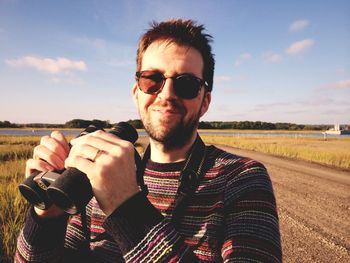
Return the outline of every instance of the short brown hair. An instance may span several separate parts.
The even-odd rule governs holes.
[[[198,50],[201,54],[204,62],[203,77],[208,84],[208,90],[211,91],[213,86],[214,64],[215,64],[214,55],[212,54],[211,47],[209,43],[212,42],[212,36],[208,34],[202,33],[205,29],[203,25],[197,25],[196,21],[190,20],[175,19],[173,20],[165,21],[160,23],[154,22],[151,23],[151,28],[144,34],[142,36],[139,42],[137,53],[137,71],[141,70],[142,58],[146,50],[152,43],[160,40],[172,42],[180,45],[192,47]]]

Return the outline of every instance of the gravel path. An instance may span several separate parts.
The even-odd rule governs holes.
[[[252,158],[261,162],[267,167],[272,180],[277,201],[280,223],[284,258],[284,262],[333,262],[350,263],[350,171],[331,168],[306,162],[276,157],[251,151],[241,150],[223,146],[218,146],[229,152]]]

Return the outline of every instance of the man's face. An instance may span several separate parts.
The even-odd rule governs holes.
[[[133,97],[135,102],[138,107],[139,113],[146,130],[151,138],[169,148],[174,148],[182,146],[195,136],[199,119],[207,110],[210,102],[211,96],[210,92],[205,92],[205,88],[201,88],[198,96],[192,99],[184,99],[179,97],[174,93],[173,84],[173,80],[169,78],[166,81],[161,91],[157,94],[150,95],[142,92],[138,87],[136,82],[133,87]],[[151,70],[161,72],[164,76],[169,77],[176,76],[181,74],[188,73],[202,79],[202,75],[204,63],[201,54],[196,49],[171,43],[158,41],[151,44],[146,50],[143,57],[140,71]]]

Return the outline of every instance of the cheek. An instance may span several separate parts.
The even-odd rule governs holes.
[[[147,94],[139,93],[138,96],[138,106],[140,110],[147,110],[149,106],[153,104],[153,103],[156,98],[156,96],[152,96]]]
[[[200,104],[201,104],[200,100],[194,99],[196,100],[187,101],[184,103],[184,107],[186,110],[186,114],[185,118],[187,119],[188,117],[189,119],[195,117],[193,116],[197,116],[200,109]]]

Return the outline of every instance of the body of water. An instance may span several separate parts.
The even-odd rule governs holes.
[[[233,136],[280,136],[301,137],[324,137],[323,132],[317,133],[305,133],[273,132],[258,132],[260,131],[252,132],[226,131],[220,131],[217,130],[213,131],[200,131],[200,134],[206,135],[210,135],[210,134],[214,135]],[[13,129],[0,129],[0,135],[24,136],[41,136],[48,135],[54,130],[35,130]],[[76,136],[83,130],[61,130],[57,129],[67,136]],[[327,135],[327,138],[350,138],[350,135]],[[139,136],[143,136],[148,135],[143,131],[138,131]]]

